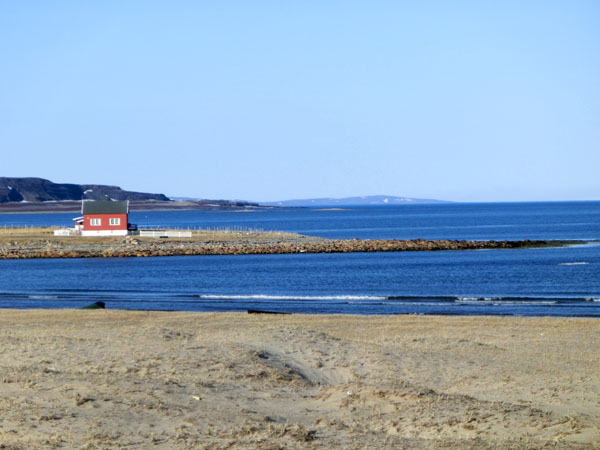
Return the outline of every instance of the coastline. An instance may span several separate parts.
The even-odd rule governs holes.
[[[9,448],[63,446],[78,448],[134,447],[179,448],[255,448],[263,446],[294,448],[362,448],[366,446],[405,448],[593,448],[600,440],[600,405],[597,400],[600,330],[599,321],[582,319],[413,316],[271,316],[228,313],[154,312],[97,310],[1,310],[3,326],[0,332],[0,366],[4,374],[0,388],[0,441]]]
[[[373,252],[424,251],[503,249],[558,247],[584,243],[580,241],[546,241],[538,240],[506,241],[468,241],[446,240],[390,240],[328,239],[283,232],[258,232],[193,230],[191,238],[182,238],[170,237],[166,239],[139,236],[109,237],[53,236],[53,228],[0,228],[0,259],[73,258],[138,257],[204,255],[235,255]]]
[[[253,203],[222,200],[172,200],[168,201],[146,200],[130,200],[130,211],[171,211],[194,210],[214,210],[226,212],[231,211],[251,211],[257,209],[268,210],[276,207],[270,206],[263,206]],[[0,203],[0,214],[23,214],[76,213],[80,212],[82,207],[81,200],[66,200],[62,201],[26,202],[12,202]]]

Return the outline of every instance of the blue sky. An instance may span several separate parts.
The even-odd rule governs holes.
[[[461,201],[600,200],[600,3],[596,1],[285,1],[101,1],[25,1],[0,2],[0,122],[1,176],[38,176],[58,182],[113,184],[130,190],[161,192],[168,195],[264,201],[326,196],[337,197],[380,194]]]

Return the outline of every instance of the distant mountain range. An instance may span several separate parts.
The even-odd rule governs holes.
[[[170,199],[163,194],[155,194],[126,191],[116,186],[67,184],[55,183],[46,179],[38,178],[12,178],[0,177],[0,203],[15,202],[42,202],[80,200],[84,199],[95,200],[101,200],[109,197],[114,200],[149,201],[169,201]]]
[[[124,190],[117,186],[90,184],[75,184],[55,183],[47,179],[30,177],[18,178],[0,177],[0,204],[21,206],[25,203],[40,204],[51,202],[79,202],[83,199],[90,200],[102,200],[108,198],[115,200],[127,200],[140,203],[160,203],[161,207],[172,209],[178,208],[201,209],[233,209],[259,206],[258,204],[241,201],[213,200],[205,200],[180,197],[171,199],[163,194],[136,192]],[[353,205],[389,205],[427,203],[440,203],[440,200],[412,198],[378,195],[372,196],[337,198],[323,198],[288,200],[275,202],[261,202],[260,206],[309,207],[313,206],[318,207]],[[73,208],[72,204],[63,206]]]
[[[393,196],[377,195],[375,196],[347,197],[345,198],[323,198],[305,199],[289,200],[274,202],[261,202],[260,205],[271,206],[297,207],[324,206],[377,205],[421,204],[432,203],[443,203],[446,201],[430,199],[422,199],[401,197]]]

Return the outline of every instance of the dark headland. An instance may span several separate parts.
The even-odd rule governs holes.
[[[181,210],[204,209],[234,210],[259,207],[257,203],[239,201],[219,200],[172,200],[164,194],[137,192],[124,190],[117,186],[90,184],[55,183],[49,180],[41,178],[16,178],[0,177],[0,213],[31,213],[76,212],[81,210],[81,200],[103,200],[107,198],[118,201],[129,200],[130,204],[130,210]]]

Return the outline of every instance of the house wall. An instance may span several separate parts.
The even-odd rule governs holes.
[[[85,236],[102,235],[127,235],[128,214],[84,214],[84,228],[81,234]],[[110,225],[110,218],[120,218],[120,225]],[[100,219],[101,223],[99,226],[91,224],[92,219]]]

